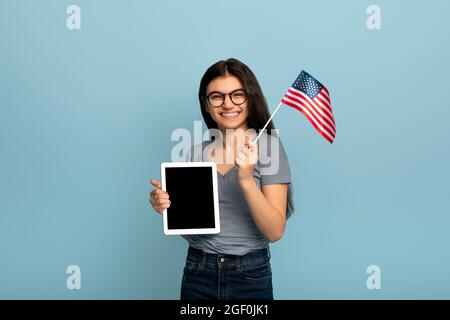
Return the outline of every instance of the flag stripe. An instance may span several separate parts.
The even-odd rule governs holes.
[[[333,138],[331,138],[320,129],[309,116],[309,115],[305,113],[302,109],[294,104],[291,104],[289,101],[283,101],[283,103],[298,110],[304,114],[308,119],[310,122],[321,135],[331,143],[333,143]],[[284,98],[282,99],[284,100]]]
[[[303,92],[295,89],[296,88],[292,88],[288,90],[290,90],[299,95],[303,97],[309,101],[312,102],[312,99],[307,95]],[[331,109],[326,106],[327,105],[321,104],[319,105],[323,108],[322,109],[327,111],[329,115],[332,115],[332,113]]]
[[[299,100],[302,100],[316,110],[325,115],[328,120],[329,124],[332,126],[333,130],[335,130],[334,119],[330,113],[327,108],[323,108],[319,103],[315,101],[310,99],[308,96],[303,93],[299,93],[293,92],[290,90],[285,94],[293,93],[295,97]]]
[[[330,94],[327,88],[305,71],[303,69],[296,79],[281,99],[281,103],[296,109],[303,113],[314,127],[325,139],[331,143],[333,143],[336,133],[336,124],[331,105]]]
[[[335,121],[334,116],[331,110],[331,106],[329,103],[327,108],[327,106],[319,96],[319,94],[315,99],[315,100],[319,106],[320,106],[326,110],[327,110],[327,112],[333,120],[334,125],[335,123]]]
[[[285,97],[282,99],[283,103],[284,103],[301,111],[305,114],[319,132],[323,132],[329,136],[332,140],[335,136],[335,133],[334,133],[327,128],[323,126],[316,120],[314,116],[310,114],[307,107],[302,103],[299,103],[288,98]]]
[[[312,104],[314,104],[314,101],[307,95],[303,92],[295,89],[296,88],[291,88],[287,91],[289,92],[290,91],[294,93],[299,95],[299,96],[303,97]],[[322,108],[322,110],[326,111],[331,118],[333,118],[332,114],[332,110],[325,105],[321,104],[317,104]]]
[[[323,103],[326,107],[327,108],[332,112],[331,104],[330,104],[329,100],[328,100],[323,96],[319,93],[315,99],[320,99],[321,103],[322,101]]]
[[[308,114],[310,121],[314,121],[315,125],[319,128],[321,132],[325,132],[330,138],[334,138],[336,133],[332,131],[328,128],[324,126],[312,115],[311,114],[308,109],[303,103],[299,103],[295,101],[288,99],[285,97],[284,99],[292,105],[296,106],[302,110],[304,114]]]
[[[309,109],[313,114],[314,118],[319,121],[325,125],[335,134],[335,129],[333,124],[333,120],[331,119],[323,112],[317,106],[309,104],[306,100],[301,97],[294,95],[288,91],[286,94],[287,98],[295,102],[303,105]],[[323,113],[323,115],[321,115],[317,114],[317,110]]]

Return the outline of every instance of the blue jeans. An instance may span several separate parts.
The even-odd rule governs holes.
[[[256,300],[273,300],[272,275],[270,263],[270,253],[268,248],[252,251],[242,256],[234,255],[210,254],[194,248],[190,246],[188,251],[182,279],[181,292],[180,296],[182,300],[237,300],[241,299]]]

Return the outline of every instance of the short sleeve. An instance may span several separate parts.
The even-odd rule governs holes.
[[[261,185],[274,184],[286,184],[291,183],[291,173],[287,156],[284,148],[279,138],[275,138],[278,139],[278,147],[274,148],[276,150],[273,150],[269,147],[272,151],[268,157],[261,157],[262,160],[264,160],[260,165]]]

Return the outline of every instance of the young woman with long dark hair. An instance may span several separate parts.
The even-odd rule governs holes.
[[[209,130],[220,132],[219,137],[213,136],[199,146],[193,146],[187,156],[186,161],[213,161],[217,163],[221,233],[215,234],[182,236],[188,241],[189,245],[181,286],[181,299],[273,299],[272,274],[270,259],[269,243],[277,241],[283,236],[287,219],[293,211],[290,170],[286,154],[272,122],[267,125],[266,130],[256,144],[253,141],[255,134],[264,127],[270,116],[267,104],[257,79],[248,66],[236,59],[231,58],[225,61],[219,61],[207,69],[201,80],[198,94],[202,116]],[[150,194],[150,202],[156,212],[161,213],[171,205],[168,193],[162,190],[159,182],[152,178],[151,183],[156,187]],[[279,147],[271,155],[272,164],[261,161],[260,142],[264,139]],[[269,166],[276,163],[276,170],[270,170]],[[232,159],[232,161],[224,161],[224,155]]]

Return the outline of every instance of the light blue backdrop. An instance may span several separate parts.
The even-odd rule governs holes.
[[[450,142],[448,89],[450,28],[448,22],[450,2],[446,1],[220,1],[193,0],[189,1],[26,1],[0,0],[0,298],[75,299],[177,299],[187,244],[182,238],[163,235],[161,217],[153,212],[148,202],[149,178],[159,176],[159,162],[170,160],[170,133],[177,128],[193,129],[193,122],[201,119],[196,95],[200,78],[208,66],[220,59],[235,57],[247,63],[257,75],[272,111],[302,68],[311,73],[330,89],[338,133],[333,146],[320,136],[301,113],[286,106],[274,118],[288,155],[293,175],[296,211],[282,240],[272,246],[275,297],[279,299],[347,299],[450,298],[449,214]],[[66,289],[66,267],[73,264],[81,266],[81,290]],[[81,6],[81,30],[66,29],[67,8],[71,3]],[[382,30],[368,30],[366,8],[373,3],[381,8]],[[366,269],[370,264],[381,267],[381,290],[368,290]]]

